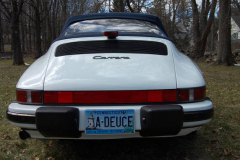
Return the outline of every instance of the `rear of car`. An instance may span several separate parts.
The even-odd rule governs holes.
[[[67,22],[59,38],[52,44],[47,53],[32,64],[19,80],[16,89],[17,100],[10,104],[7,113],[7,117],[13,125],[21,127],[20,138],[25,139],[29,137],[56,139],[66,138],[81,139],[101,139],[124,138],[156,136],[182,136],[198,130],[204,124],[210,121],[213,115],[213,108],[212,103],[206,96],[206,84],[198,67],[187,57],[178,51],[163,27],[159,18],[151,15],[120,13],[116,14],[97,14],[71,17]]]

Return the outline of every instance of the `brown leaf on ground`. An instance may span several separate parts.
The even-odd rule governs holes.
[[[46,147],[51,147],[52,145],[52,141],[49,141],[46,145]]]
[[[7,140],[13,139],[8,135],[4,135],[4,139]]]
[[[47,160],[54,160],[56,159],[52,157],[48,157]]]

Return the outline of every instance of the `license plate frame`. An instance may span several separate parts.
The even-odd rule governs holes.
[[[135,132],[135,126],[134,119],[135,115],[134,110],[128,109],[126,110],[86,110],[85,113],[85,134],[88,135],[106,135],[125,134],[134,134]]]

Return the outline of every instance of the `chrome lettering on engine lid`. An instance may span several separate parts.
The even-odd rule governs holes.
[[[98,56],[94,56],[93,59],[131,59],[128,57],[108,57]]]

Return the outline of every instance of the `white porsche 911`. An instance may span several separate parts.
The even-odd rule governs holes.
[[[68,19],[59,38],[52,43],[47,53],[33,63],[21,77],[16,87],[16,100],[8,106],[7,117],[13,126],[17,126],[22,129],[19,133],[21,139],[34,138],[61,139],[103,139],[160,136],[180,136],[195,132],[204,124],[211,121],[214,111],[211,100],[205,96],[206,90],[206,85],[200,70],[188,57],[178,51],[175,45],[168,36],[159,18],[153,15],[126,13],[107,13],[103,14],[96,14],[73,16]]]

